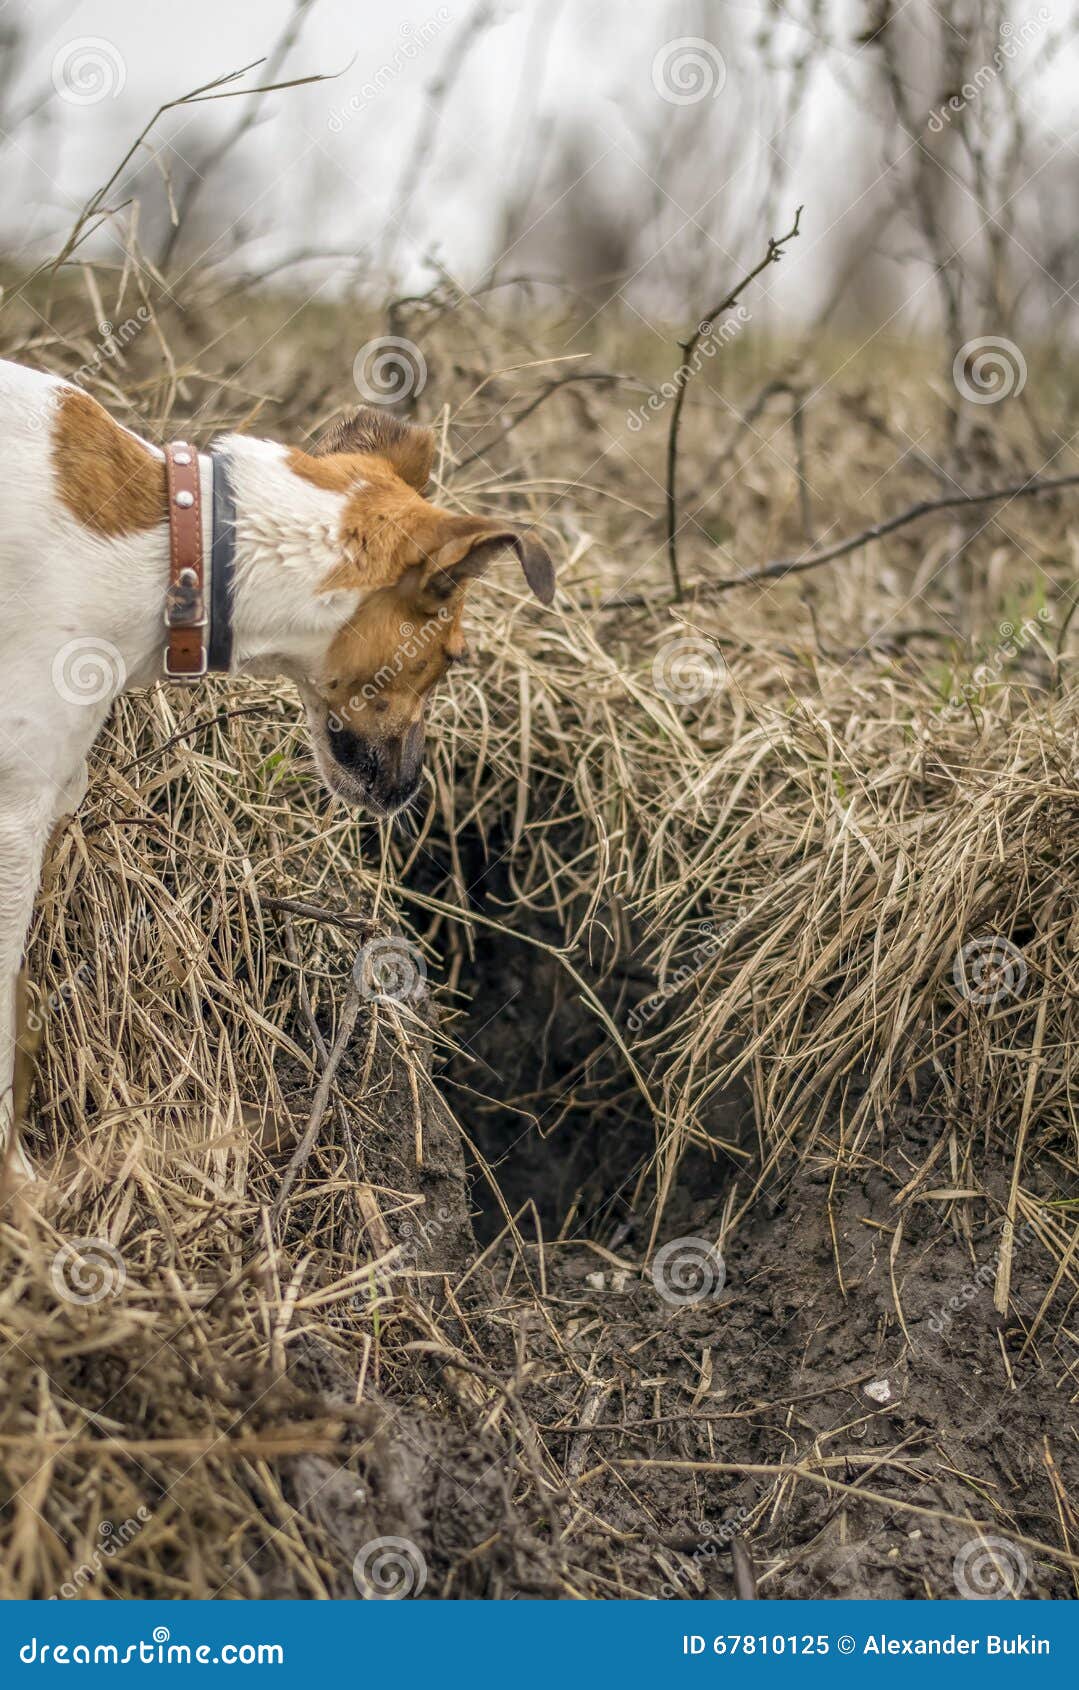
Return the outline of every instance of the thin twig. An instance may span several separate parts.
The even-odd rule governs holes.
[[[938,499],[921,501],[908,509],[826,549],[801,558],[777,560],[761,568],[705,585],[701,590],[706,594],[721,593],[753,582],[777,578],[815,568],[849,554],[870,542],[887,535],[927,514],[943,509],[958,508],[1049,493],[1079,485],[1079,474],[1043,480],[1032,478],[1013,486],[974,493],[962,493]]]
[[[704,335],[710,332],[715,318],[731,308],[748,286],[768,267],[780,259],[786,244],[798,235],[800,218],[803,207],[798,206],[790,231],[779,237],[770,237],[765,255],[730,291],[699,319],[695,328],[686,340],[678,342],[684,358],[675,376],[676,392],[672,408],[667,445],[667,471],[666,494],[668,554],[675,602],[682,602],[683,592],[677,557],[677,460],[678,438],[686,389],[693,373],[688,364]]]
[[[743,1600],[756,1600],[758,1596],[756,1573],[752,1556],[745,1538],[737,1536],[732,1539],[730,1545],[736,1598]]]
[[[304,1133],[284,1173],[279,1190],[272,1207],[272,1214],[276,1217],[280,1212],[287,1196],[299,1174],[305,1166],[317,1137],[336,1073],[352,1035],[362,1002],[360,989],[354,967],[346,997],[336,1038],[326,1061]]]
[[[356,915],[301,900],[262,894],[260,900],[266,907],[337,927],[349,932],[359,932],[366,941],[378,931],[379,924],[370,918]]]

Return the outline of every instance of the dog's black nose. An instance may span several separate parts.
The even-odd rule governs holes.
[[[373,748],[346,726],[331,719],[328,725],[329,746],[334,759],[346,770],[365,784],[374,783],[378,774],[378,759]]]
[[[335,718],[328,721],[328,744],[335,761],[363,791],[367,802],[384,813],[392,813],[408,804],[416,794],[421,778],[423,746],[422,725],[399,739],[371,742],[365,740]]]

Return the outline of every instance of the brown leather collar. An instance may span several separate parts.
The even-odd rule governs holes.
[[[164,672],[168,678],[192,682],[207,674],[207,664],[202,507],[199,456],[194,447],[182,440],[165,445],[170,547],[169,583],[166,598],[165,623],[168,633]]]

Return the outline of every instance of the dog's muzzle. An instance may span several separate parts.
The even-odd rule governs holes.
[[[393,814],[413,800],[419,786],[424,752],[423,722],[416,724],[398,738],[367,740],[331,716],[326,727],[326,740],[332,763],[325,771],[328,780],[342,796],[364,804],[381,814]]]

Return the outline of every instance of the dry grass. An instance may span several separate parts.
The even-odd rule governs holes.
[[[1057,1571],[1076,1566],[1070,1451],[1056,1453],[1057,1527],[1030,1532],[980,1480],[940,1482],[940,1462],[884,1438],[859,1467],[809,1434],[762,1460],[714,1443],[704,1363],[692,1402],[672,1360],[617,1386],[604,1332],[556,1270],[559,1249],[518,1212],[480,1265],[469,1229],[459,1136],[431,1080],[431,1052],[468,1038],[478,945],[523,940],[577,1008],[586,1055],[515,1104],[477,1070],[474,1087],[556,1122],[547,1151],[557,1161],[582,1107],[650,1130],[629,1209],[645,1221],[631,1248],[609,1213],[573,1215],[578,1254],[637,1277],[666,1228],[685,1155],[731,1170],[713,1228],[728,1256],[744,1225],[810,1167],[832,1232],[836,1294],[848,1294],[835,1216],[843,1191],[883,1165],[905,1114],[933,1122],[930,1148],[894,1190],[886,1266],[897,1332],[914,1353],[903,1289],[918,1265],[904,1240],[927,1212],[976,1259],[983,1226],[1008,1222],[993,1278],[1005,1375],[1032,1361],[1069,1390],[1077,1161],[1072,1079],[1079,1026],[1076,717],[1069,650],[1075,506],[1049,498],[987,514],[960,603],[943,519],[782,586],[667,602],[660,521],[663,423],[629,435],[624,410],[643,390],[614,380],[564,388],[499,437],[556,373],[575,326],[438,296],[395,325],[425,346],[443,499],[540,521],[561,563],[559,604],[540,614],[507,576],[475,609],[475,664],[437,703],[427,797],[410,830],[382,831],[328,805],[310,768],[290,691],[243,684],[124,701],[101,745],[87,801],[50,850],[30,955],[43,1031],[32,1120],[46,1181],[3,1207],[1,1468],[7,1485],[3,1595],[50,1595],[93,1559],[106,1524],[149,1517],[82,1588],[83,1595],[349,1595],[353,1553],[387,1532],[422,1540],[434,1594],[654,1595],[681,1549],[637,1483],[642,1465],[673,1463],[689,1476],[677,1505],[709,1514],[708,1474],[737,1474],[757,1485],[741,1525],[773,1579],[791,1563],[803,1494],[1008,1530]],[[222,303],[194,292],[183,321],[154,299],[155,324],[88,382],[124,421],[205,439],[229,425],[304,439],[348,396],[347,369],[373,323],[353,308],[299,313],[283,297],[254,299],[215,349]],[[737,417],[778,363],[814,384],[808,357],[760,345],[732,356],[722,391],[694,387],[685,422],[683,570],[696,583],[801,547],[804,514],[782,394],[746,428]],[[901,350],[830,381],[831,354],[815,349],[817,393],[806,412],[811,519],[839,535],[925,492],[925,470],[904,444],[945,400]],[[440,1008],[365,1005],[313,1153],[280,1211],[274,1205],[339,1021],[358,942],[402,926],[423,951]],[[68,373],[94,350],[81,330],[93,301],[65,291],[5,310],[3,353]],[[57,1254],[70,1239],[104,1240],[124,1266],[101,1301],[72,1301],[55,1280]],[[713,642],[726,664],[722,682],[687,704],[657,688],[673,639]],[[979,1002],[954,974],[960,951],[1003,940],[1018,988]],[[1023,420],[982,442],[988,482],[1041,462]],[[1042,1291],[1028,1313],[1012,1306],[1013,1232],[1035,1238]],[[788,1428],[800,1388],[741,1379],[746,1428],[769,1392]],[[634,342],[597,326],[588,371],[633,368]],[[661,1422],[649,1446],[597,1453],[606,1426]],[[425,1515],[419,1501],[449,1471],[471,1498]],[[743,1084],[752,1100],[753,1135],[739,1136],[726,1106]],[[661,1426],[692,1411],[707,1443],[689,1449]],[[975,664],[1011,644],[989,681],[969,683]]]

